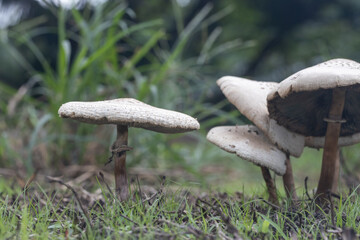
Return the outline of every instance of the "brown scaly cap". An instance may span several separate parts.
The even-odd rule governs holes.
[[[199,129],[200,125],[197,120],[185,114],[174,111],[167,110],[154,107],[132,98],[119,98],[119,99],[89,102],[69,102],[62,105],[59,110],[58,113],[60,117],[74,119],[82,122],[94,124],[113,124],[142,128],[163,133],[180,133]]]
[[[251,121],[269,138],[271,142],[278,146],[282,150],[293,156],[298,157],[301,155],[304,147],[304,137],[289,131],[282,126],[280,126],[274,121],[269,118],[269,113],[267,107],[267,97],[270,92],[276,90],[278,86],[278,83],[272,82],[261,82],[238,77],[226,76],[219,79],[217,83],[220,88],[228,100],[245,116]]]
[[[207,139],[214,144],[227,152],[234,153],[238,156],[257,165],[269,168],[279,175],[283,175],[286,171],[286,167],[285,163],[286,159],[286,155],[268,140],[266,136],[256,127],[251,125],[244,125],[240,126],[222,126],[211,129],[207,135]]]
[[[305,69],[294,74],[283,81],[279,84],[278,89],[272,91],[268,96],[268,107],[270,118],[274,119],[278,124],[287,128],[294,132],[301,134],[305,136],[310,136],[306,140],[306,145],[313,147],[322,147],[327,125],[324,120],[328,117],[332,96],[332,90],[335,88],[346,88],[346,96],[343,114],[343,119],[347,121],[342,124],[339,141],[339,146],[344,145],[350,145],[360,141],[360,110],[358,107],[360,104],[360,64],[354,61],[343,59],[334,59]]]

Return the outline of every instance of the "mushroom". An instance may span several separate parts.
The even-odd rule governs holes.
[[[228,100],[245,116],[267,135],[268,138],[283,151],[293,156],[298,157],[300,156],[303,150],[305,142],[304,136],[290,131],[286,128],[269,119],[269,115],[267,107],[267,95],[278,88],[278,83],[272,82],[261,82],[238,77],[226,76],[219,79],[217,83]]]
[[[360,64],[354,61],[343,59],[334,59],[305,69],[294,74],[283,81],[279,84],[277,89],[270,93],[268,97],[268,107],[270,118],[276,121],[277,124],[285,127],[296,133],[306,136],[306,145],[314,147],[324,147],[321,172],[316,194],[321,203],[326,196],[325,193],[332,190],[338,175],[338,147],[342,145],[350,145],[359,142],[360,138],[360,111],[358,107],[360,100]]]
[[[131,127],[143,128],[149,130],[162,133],[181,133],[189,131],[198,130],[200,126],[197,120],[185,114],[177,112],[154,107],[132,98],[120,98],[112,100],[89,102],[69,102],[62,105],[58,111],[59,117],[74,119],[83,122],[93,124],[113,124],[117,125],[117,138],[111,147],[111,150],[115,164],[114,174],[115,176],[115,190],[121,201],[127,200],[129,196],[129,192],[126,171],[126,151],[132,149],[127,146],[128,142],[128,128]]]
[[[294,183],[291,164],[289,155],[299,157],[303,150],[305,142],[304,136],[294,133],[279,125],[269,119],[269,115],[267,107],[267,95],[278,87],[278,83],[272,82],[261,82],[238,77],[226,76],[218,80],[217,83],[226,97],[232,104],[236,106],[239,111],[257,126],[276,147],[283,151],[287,155],[286,163],[287,169],[283,177],[284,188],[288,198],[295,200],[297,199]]]
[[[285,166],[286,157],[285,153],[280,150],[267,139],[261,131],[261,130],[252,125],[243,125],[241,126],[221,126],[212,128],[207,135],[207,139],[211,142],[227,152],[234,153],[238,156],[261,167],[262,173],[268,189],[269,197],[269,201],[278,205],[277,194],[275,186],[270,174],[269,168],[279,175],[284,175],[286,171],[286,164]]]

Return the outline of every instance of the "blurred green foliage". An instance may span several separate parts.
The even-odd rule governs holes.
[[[196,0],[186,1],[177,0],[167,1],[108,1],[95,7],[82,1],[81,8],[66,9],[50,4],[45,8],[36,1],[18,0],[17,3],[29,9],[20,22],[0,29],[0,86],[0,166],[15,166],[25,169],[29,173],[36,169],[48,169],[54,165],[58,171],[63,166],[73,164],[104,164],[107,160],[109,147],[115,136],[113,127],[87,125],[59,118],[56,113],[61,104],[71,100],[90,101],[126,97],[133,97],[155,106],[184,112],[197,118],[201,123],[201,131],[179,135],[163,135],[140,129],[130,129],[129,144],[135,148],[128,156],[130,166],[144,166],[161,168],[178,167],[200,176],[209,165],[232,168],[238,163],[238,158],[221,151],[205,141],[205,134],[210,127],[222,124],[242,124],[247,121],[223,97],[214,81],[224,75],[242,76],[265,81],[280,81],[297,70],[330,58],[342,57],[360,61],[359,43],[360,4],[353,0],[285,1],[250,0],[238,1],[233,0],[215,1]],[[239,167],[249,168],[247,163],[240,163]],[[14,4],[15,2],[2,0],[4,4]]]
[[[114,138],[114,129],[102,126],[97,127],[57,118],[57,111],[61,104],[70,101],[91,101],[124,97],[132,97],[158,107],[181,111],[203,120],[203,126],[207,127],[225,121],[237,122],[238,111],[226,113],[220,109],[226,100],[214,105],[206,104],[206,98],[214,82],[206,81],[207,60],[214,58],[229,50],[243,47],[242,42],[233,42],[229,45],[217,41],[219,35],[216,29],[210,33],[210,37],[203,40],[203,49],[188,56],[185,52],[187,48],[201,32],[205,31],[214,20],[224,16],[210,4],[206,5],[187,23],[179,22],[180,29],[173,44],[168,45],[169,36],[161,18],[137,22],[133,12],[125,3],[109,2],[94,8],[88,5],[81,9],[64,9],[49,4],[48,8],[58,21],[56,27],[45,27],[41,21],[30,19],[26,31],[20,33],[19,27],[25,28],[22,22],[8,29],[9,40],[1,43],[10,46],[14,60],[23,66],[30,78],[18,91],[9,84],[3,83],[1,104],[4,115],[1,117],[3,142],[1,150],[3,166],[15,164],[25,167],[28,172],[53,166],[59,167],[71,164],[82,164],[105,163],[108,155],[108,148]],[[207,149],[204,137],[206,129],[201,130],[202,134],[192,133],[182,140],[183,135],[163,135],[139,129],[132,129],[129,136],[130,145],[134,147],[129,165],[145,165],[153,167],[166,167],[170,165],[183,168],[197,174],[191,149],[184,151],[190,141],[197,143],[189,148],[198,152]],[[51,51],[57,52],[55,62],[37,40],[44,34],[50,33],[56,35],[57,47]],[[173,1],[173,11],[178,13],[183,10]],[[20,52],[24,48],[32,54],[30,59]],[[40,70],[35,69],[32,64],[34,58]]]

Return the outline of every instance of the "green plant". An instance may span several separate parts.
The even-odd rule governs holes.
[[[105,134],[111,134],[109,130],[101,129],[96,132],[93,127],[74,123],[57,117],[57,111],[62,103],[75,100],[90,101],[122,97],[133,97],[158,107],[183,111],[202,120],[203,128],[200,134],[192,133],[191,137],[202,143],[207,127],[225,121],[237,122],[238,112],[234,111],[229,114],[219,110],[226,102],[222,102],[214,106],[206,103],[209,88],[214,85],[211,68],[211,61],[232,49],[244,47],[243,43],[239,40],[217,44],[221,32],[219,28],[207,33],[210,25],[230,13],[230,7],[212,14],[212,5],[208,4],[187,24],[183,23],[184,19],[178,14],[182,10],[175,1],[172,2],[174,11],[178,13],[176,19],[179,34],[173,45],[168,45],[168,35],[161,19],[137,23],[130,9],[125,4],[109,2],[93,8],[88,6],[81,10],[77,9],[68,10],[49,5],[49,9],[57,17],[57,28],[36,27],[44,21],[40,18],[28,24],[26,31],[21,34],[19,27],[12,36],[18,45],[25,46],[41,65],[43,71],[35,71],[25,57],[14,47],[12,51],[15,58],[38,83],[32,92],[40,94],[45,101],[25,95],[25,104],[18,107],[31,108],[32,115],[24,115],[29,120],[22,123],[25,127],[30,121],[30,126],[24,134],[26,148],[25,163],[28,172],[32,171],[34,149],[40,144],[45,144],[52,157],[49,163],[59,164],[60,159],[66,164],[87,162],[86,154],[91,154],[94,142],[102,148],[94,154],[97,162],[105,162],[108,147],[112,141],[103,141]],[[196,170],[186,163],[191,160],[191,152],[187,151],[180,153],[183,143],[177,141],[178,136],[167,136],[146,132],[139,136],[135,130],[132,145],[137,146],[133,152],[133,161],[129,164],[133,166],[143,161],[151,166],[165,166],[168,159],[175,160],[176,164],[195,174]],[[57,57],[55,66],[37,43],[36,39],[46,33],[57,34]],[[189,55],[185,54],[188,46],[205,32],[209,37],[203,39],[199,51]],[[3,88],[9,96],[15,92],[12,88]],[[177,151],[172,148],[175,142]]]

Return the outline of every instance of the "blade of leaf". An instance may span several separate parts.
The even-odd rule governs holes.
[[[265,220],[269,222],[271,226],[273,226],[281,236],[285,239],[287,239],[288,238],[279,225],[274,222],[268,217],[258,212],[256,213],[259,215]]]
[[[157,85],[165,76],[168,70],[177,57],[181,54],[186,44],[188,39],[193,32],[201,23],[206,17],[208,15],[212,8],[212,4],[209,3],[204,6],[200,11],[189,23],[184,30],[180,35],[171,54],[162,65],[158,72],[151,80],[151,84],[147,84],[146,87],[140,90],[139,95],[140,99],[147,95],[150,90],[151,85]]]
[[[141,47],[131,58],[129,61],[127,61],[123,69],[124,73],[127,74],[130,70],[132,68],[148,53],[159,40],[160,39],[165,36],[165,34],[161,29],[154,34],[152,36],[146,43],[146,44]]]
[[[83,69],[87,67],[96,60],[100,57],[104,55],[107,51],[108,50],[114,46],[114,44],[122,38],[134,32],[147,28],[156,26],[162,24],[162,20],[155,20],[147,22],[138,24],[134,26],[133,26],[126,30],[121,32],[116,35],[103,46],[103,47],[99,49],[95,52],[86,60],[85,61],[81,67],[81,69]]]

